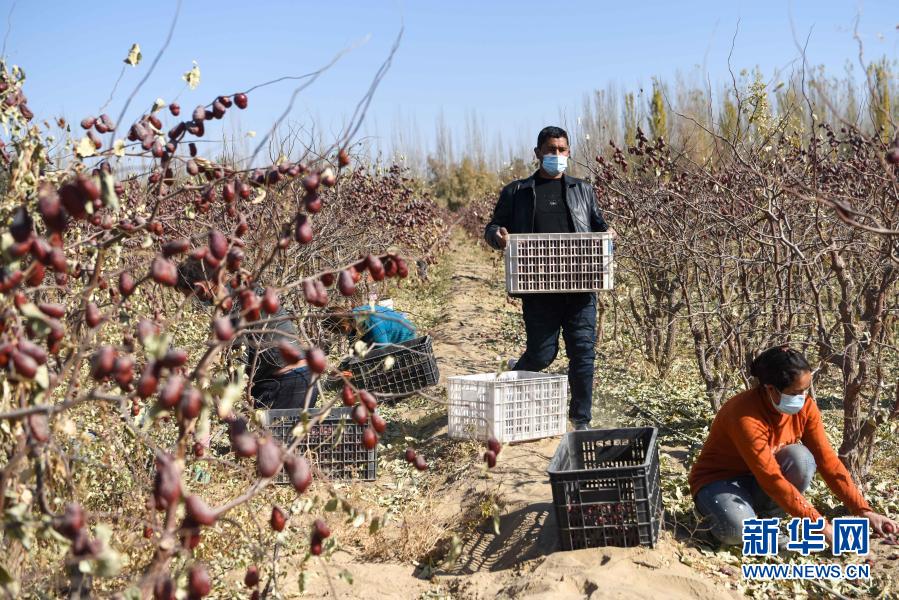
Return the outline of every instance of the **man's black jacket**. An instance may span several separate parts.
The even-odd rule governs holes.
[[[496,239],[496,233],[500,227],[505,227],[510,234],[534,233],[534,218],[536,201],[535,182],[536,173],[527,178],[511,182],[502,189],[492,218],[485,228],[485,238],[488,244],[494,248],[499,249]],[[608,227],[596,202],[593,187],[585,181],[563,174],[565,199],[575,232],[582,233],[607,231]]]

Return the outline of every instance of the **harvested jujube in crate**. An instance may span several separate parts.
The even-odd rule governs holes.
[[[353,479],[370,481],[376,479],[377,455],[377,447],[368,450],[363,443],[364,428],[353,422],[350,416],[350,408],[332,408],[329,414],[319,422],[309,426],[308,432],[297,447],[297,453],[305,456],[315,471],[331,479]],[[293,442],[293,430],[303,419],[302,411],[298,409],[277,409],[263,412],[265,424],[276,438],[286,446]],[[287,476],[282,472],[275,481],[279,483],[288,483]],[[318,415],[318,411],[310,411],[307,418],[311,420]]]
[[[564,436],[548,468],[559,530],[560,544],[563,550],[608,546],[627,547],[641,545],[654,547],[658,537],[662,513],[656,428],[626,428],[622,429],[575,431]]]
[[[572,548],[606,546],[636,546],[640,544],[639,535],[636,527],[637,517],[633,504],[629,503],[598,504],[590,505],[577,505],[577,498],[572,496],[569,500],[568,513],[568,520],[570,528],[586,528],[583,547],[574,540]]]

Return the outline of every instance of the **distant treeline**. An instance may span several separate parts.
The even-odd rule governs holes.
[[[635,145],[638,128],[653,140],[662,137],[681,159],[712,167],[721,157],[722,145],[734,144],[766,146],[770,135],[786,136],[799,145],[809,138],[813,123],[828,123],[836,130],[851,126],[867,134],[878,133],[885,143],[894,137],[899,120],[897,62],[882,58],[863,67],[848,65],[840,76],[830,75],[823,66],[796,69],[788,75],[767,76],[758,69],[734,71],[731,83],[718,89],[687,82],[682,76],[671,82],[655,78],[647,89],[622,90],[611,84],[584,98],[576,116],[560,115],[559,124],[569,130],[576,165],[574,172],[584,174],[583,164],[591,167],[597,156],[612,156],[610,141],[626,149]],[[503,144],[501,137],[482,133],[489,130],[476,114],[470,114],[464,132],[451,131],[442,117],[437,120],[433,146],[426,150],[415,130],[394,132],[395,156],[381,156],[385,162],[399,161],[417,175],[429,179],[437,195],[451,204],[462,203],[511,179],[525,175],[535,167],[530,144]]]

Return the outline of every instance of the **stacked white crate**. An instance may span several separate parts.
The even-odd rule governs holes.
[[[448,401],[448,435],[453,438],[486,440],[491,434],[503,443],[536,439],[565,434],[568,408],[568,384],[566,376],[524,371],[510,371],[499,374],[495,373],[448,377],[447,381]]]
[[[506,276],[506,289],[508,293],[554,293],[610,290],[614,288],[613,240],[609,233],[562,233],[558,234],[512,234],[506,247],[504,257]]]

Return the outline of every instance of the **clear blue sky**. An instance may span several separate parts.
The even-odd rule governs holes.
[[[899,3],[892,1],[681,1],[426,1],[211,1],[185,0],[171,45],[138,97],[144,107],[160,96],[169,101],[177,95],[185,109],[210,101],[216,94],[238,90],[283,75],[306,73],[328,61],[337,51],[371,34],[368,42],[346,56],[299,99],[291,118],[297,124],[316,121],[326,133],[340,128],[386,55],[402,21],[407,29],[400,50],[371,107],[366,133],[379,135],[389,145],[392,123],[416,124],[426,143],[433,137],[435,118],[442,110],[450,127],[461,135],[467,114],[474,110],[492,135],[501,134],[506,143],[532,139],[541,126],[557,120],[560,110],[575,110],[586,94],[611,82],[626,88],[648,83],[654,75],[668,79],[704,68],[714,88],[728,80],[726,57],[739,21],[733,64],[738,68],[760,66],[766,73],[789,64],[797,55],[790,27],[790,13],[800,38],[811,32],[808,58],[835,73],[858,56],[851,29],[856,13],[861,12],[860,31],[868,56],[897,57]],[[0,22],[13,7],[6,51],[10,61],[24,67],[29,78],[25,88],[31,108],[40,116],[63,116],[76,121],[104,104],[132,42],[140,43],[145,58],[139,67],[127,71],[109,111],[114,118],[162,45],[176,2],[87,2],[22,0],[0,7]],[[239,114],[241,129],[264,131],[285,106],[293,86],[289,81],[251,94],[250,109]],[[186,91],[180,78],[196,59],[203,76],[198,90]]]

